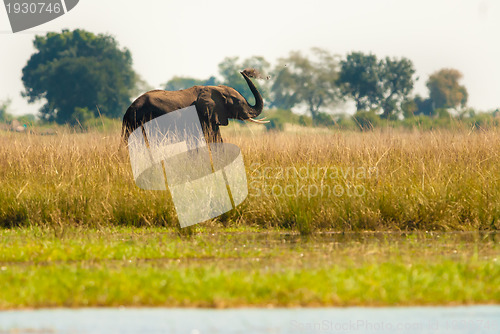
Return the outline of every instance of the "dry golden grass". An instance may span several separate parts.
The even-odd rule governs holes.
[[[370,132],[305,132],[271,133],[252,127],[241,130],[237,127],[222,132],[226,142],[234,143],[241,148],[247,170],[249,196],[240,207],[208,223],[213,225],[234,226],[257,226],[296,229],[306,234],[318,229],[339,230],[493,230],[500,228],[500,132],[497,128],[486,131],[441,131],[415,132],[387,129]],[[178,226],[177,218],[168,192],[142,191],[135,186],[126,149],[121,145],[119,133],[74,133],[65,131],[52,136],[42,136],[30,134],[0,133],[0,226],[48,225],[61,226],[72,224],[93,226],[116,225],[145,226]]]

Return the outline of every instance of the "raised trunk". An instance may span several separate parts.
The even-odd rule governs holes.
[[[251,80],[245,73],[241,72],[240,72],[243,76],[247,83],[255,98],[256,103],[255,103],[254,107],[249,104],[248,104],[250,109],[249,116],[249,117],[253,118],[259,116],[263,109],[263,99],[260,93],[255,86]]]

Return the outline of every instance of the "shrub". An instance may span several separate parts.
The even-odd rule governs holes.
[[[492,114],[486,113],[478,113],[466,121],[470,124],[470,127],[479,128],[489,128],[494,127],[499,125],[498,123],[498,119],[493,116]]]
[[[325,126],[327,127],[334,126],[336,123],[332,115],[326,113],[320,112],[319,112],[314,120],[314,125],[319,126]]]
[[[354,121],[357,125],[358,127],[361,131],[372,130],[372,129],[380,124],[380,117],[376,114],[374,110],[369,110],[371,111],[357,111],[352,117]]]
[[[282,131],[286,123],[296,124],[300,123],[298,121],[299,116],[295,114],[290,110],[284,109],[272,109],[267,112],[267,117],[270,122],[265,125],[267,130]]]
[[[420,115],[407,118],[406,118],[400,122],[402,123],[403,127],[411,129],[428,130],[435,128],[435,124],[434,120],[430,117],[425,115]]]
[[[284,123],[281,119],[275,118],[271,118],[273,119],[269,119],[269,123],[266,123],[265,126],[268,131],[283,131],[284,127]]]
[[[339,129],[346,130],[354,130],[359,128],[353,118],[347,115],[343,114],[336,116],[336,125]]]
[[[308,116],[304,115],[300,115],[298,118],[298,124],[300,125],[309,127],[313,125],[312,118]]]

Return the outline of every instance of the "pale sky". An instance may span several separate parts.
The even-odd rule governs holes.
[[[406,57],[412,60],[419,76],[414,92],[427,96],[425,82],[430,74],[442,68],[456,68],[464,74],[463,82],[469,93],[469,106],[482,110],[500,109],[500,1],[496,0],[343,0],[275,1],[271,0],[233,1],[226,0],[196,1],[176,1],[148,0],[136,1],[114,0],[81,0],[75,8],[63,16],[45,24],[20,33],[12,34],[4,6],[0,6],[0,101],[10,98],[14,101],[11,110],[12,114],[36,113],[39,106],[30,105],[19,95],[22,90],[21,71],[34,50],[32,42],[36,34],[80,28],[96,33],[109,33],[117,39],[121,47],[127,47],[132,53],[135,70],[151,85],[157,88],[175,75],[205,78],[218,72],[217,65],[227,56],[249,57],[255,55],[263,56],[273,64],[277,58],[286,56],[292,50],[308,51],[311,47],[320,47],[342,56],[352,51],[372,52],[379,57]]]

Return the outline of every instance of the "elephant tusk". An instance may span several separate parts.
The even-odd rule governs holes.
[[[247,120],[258,124],[265,124],[271,122],[269,121],[264,121],[264,120],[266,117],[263,118],[258,120],[252,118],[248,118]]]

